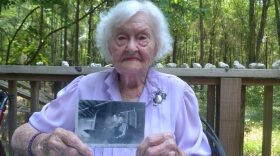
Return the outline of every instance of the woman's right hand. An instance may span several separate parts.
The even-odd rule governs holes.
[[[173,136],[171,133],[159,133],[161,134],[157,134],[150,136],[146,137],[139,145],[137,148],[136,156],[186,156],[179,148],[177,145]]]
[[[32,145],[32,152],[34,155],[47,156],[91,156],[93,155],[91,151],[88,146],[79,139],[73,132],[60,128],[56,128],[51,134],[45,133],[40,134],[34,141]]]

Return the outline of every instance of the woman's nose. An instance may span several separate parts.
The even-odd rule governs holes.
[[[136,40],[132,38],[133,39],[130,39],[127,46],[127,50],[130,51],[136,51],[137,49],[137,44]]]

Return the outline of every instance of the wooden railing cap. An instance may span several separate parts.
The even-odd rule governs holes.
[[[224,77],[253,78],[270,78],[280,79],[280,69],[229,69],[217,68],[213,69],[183,68],[154,68],[157,70],[162,72],[167,73],[173,74],[182,77],[186,76],[187,77]],[[55,75],[71,75],[75,76],[79,75],[83,75],[108,69],[107,67],[94,67],[82,66],[76,67],[72,66],[68,67],[60,66],[32,66],[10,65],[0,65],[0,74],[22,74]]]

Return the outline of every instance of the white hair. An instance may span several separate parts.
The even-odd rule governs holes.
[[[107,12],[100,15],[100,21],[96,29],[96,45],[101,55],[105,60],[108,63],[112,62],[112,57],[109,51],[108,44],[110,39],[111,39],[114,26],[118,24],[122,24],[126,22],[133,16],[140,12],[150,17],[152,23],[152,27],[155,37],[157,48],[157,54],[154,61],[158,61],[167,55],[171,53],[173,40],[171,35],[169,31],[169,27],[165,17],[159,8],[149,1],[130,0],[126,1],[122,1],[112,8]]]

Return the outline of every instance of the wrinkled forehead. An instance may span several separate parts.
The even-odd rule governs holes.
[[[154,32],[155,27],[154,23],[151,17],[145,13],[143,12],[137,12],[137,13],[132,16],[131,16],[125,20],[124,19],[112,25],[111,30],[110,29],[111,34],[110,38],[112,39],[113,36],[121,32],[126,32],[130,30],[134,30],[136,32],[147,32],[151,33],[151,35],[155,36],[155,30]]]

